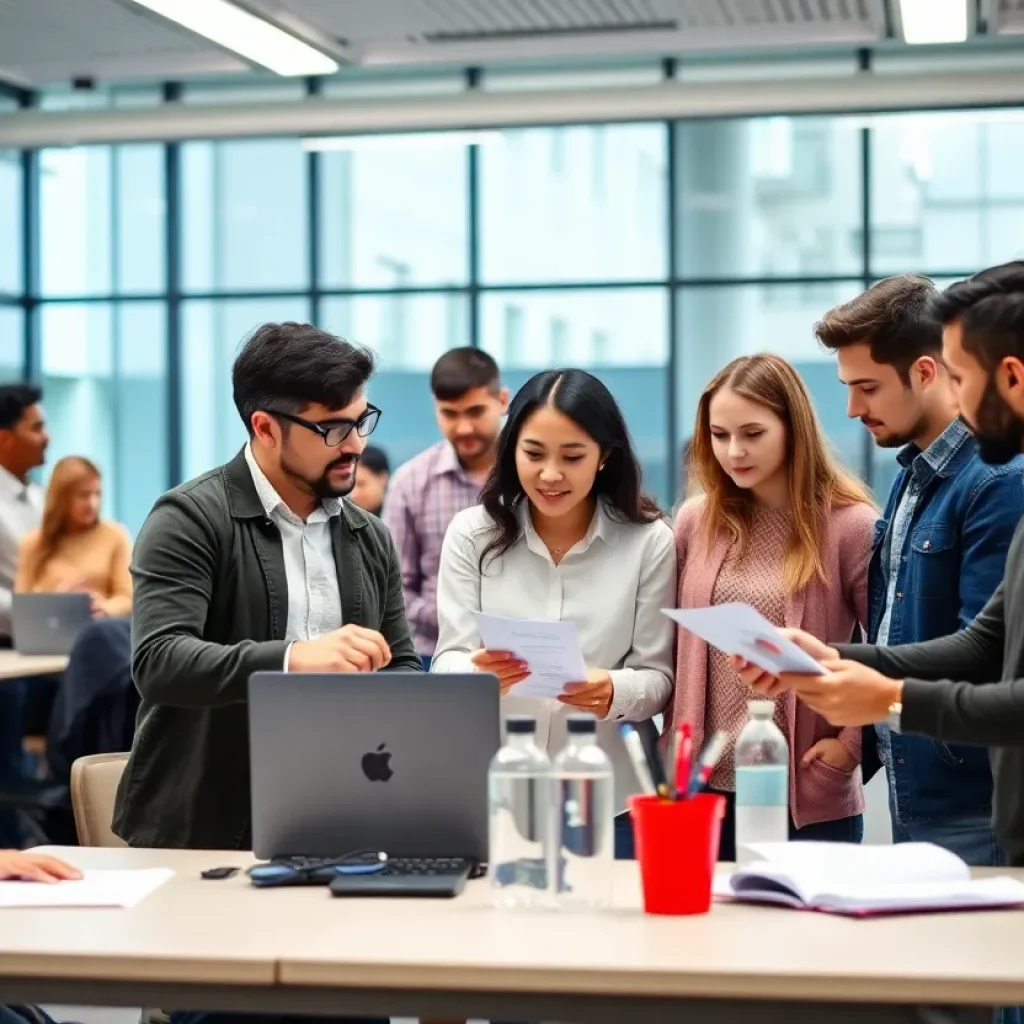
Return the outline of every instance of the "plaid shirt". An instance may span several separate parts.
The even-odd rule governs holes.
[[[383,511],[383,520],[390,529],[399,555],[407,616],[417,651],[422,655],[433,656],[438,636],[436,597],[437,579],[442,543],[449,524],[459,511],[479,504],[480,486],[466,475],[457,458],[454,448],[446,441],[441,441],[401,466],[390,481]]]

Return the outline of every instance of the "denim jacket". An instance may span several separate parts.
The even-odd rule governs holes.
[[[1003,466],[989,466],[980,459],[977,443],[957,420],[942,437],[948,446],[940,460],[918,459],[919,449],[909,445],[898,456],[902,469],[892,487],[882,518],[876,525],[874,548],[869,568],[869,642],[876,643],[886,606],[889,573],[884,554],[886,536],[903,494],[916,476],[919,493],[899,552],[891,553],[900,558],[886,644],[892,646],[929,640],[953,633],[970,624],[1002,580],[1008,547],[1024,508],[1024,460],[1020,456]],[[986,748],[946,744],[926,737],[897,734],[878,726],[880,753],[887,767],[891,809],[896,822],[907,824],[990,814],[993,782]]]

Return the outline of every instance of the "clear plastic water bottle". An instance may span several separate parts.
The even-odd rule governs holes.
[[[789,830],[788,798],[789,794],[789,752],[785,738],[774,722],[775,705],[773,701],[748,701],[749,720],[737,739],[735,749],[736,801],[735,806],[735,839],[738,864],[744,864],[755,858],[746,848],[747,844],[758,842],[783,842],[788,840]]]
[[[489,874],[495,906],[508,908],[546,905],[549,901],[546,854],[551,812],[550,789],[551,761],[535,741],[536,722],[531,716],[513,715],[505,719],[505,743],[495,755],[489,769]]]
[[[579,713],[567,719],[568,742],[552,761],[554,822],[548,873],[555,901],[562,907],[603,907],[611,903],[614,860],[614,779],[611,761],[597,743],[595,717]]]

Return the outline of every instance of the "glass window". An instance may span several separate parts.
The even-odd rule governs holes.
[[[393,467],[407,460],[437,439],[437,429],[428,382],[429,372],[437,358],[450,348],[468,345],[468,301],[464,293],[453,292],[449,294],[365,296],[323,299],[321,306],[320,326],[354,343],[364,344],[376,351],[379,357],[378,369],[368,387],[369,398],[384,411],[380,423],[373,436],[373,442],[386,449]]]
[[[463,135],[434,134],[395,137],[390,143],[384,138],[343,140],[351,149],[324,152],[321,157],[321,284],[327,288],[397,287],[465,284],[468,278],[468,157]]]
[[[1012,168],[1024,159],[1024,119],[1016,110],[901,114],[872,118],[871,171],[872,272],[880,275],[907,272],[964,273],[1024,256],[1024,184]],[[890,239],[901,236],[908,243],[893,250]]]
[[[621,406],[643,463],[646,487],[662,502],[668,503],[668,437],[665,372],[668,359],[667,292],[659,288],[490,293],[481,295],[481,345],[499,361],[505,382],[513,393],[535,373],[558,365],[577,366],[594,372],[609,386]],[[507,344],[511,336],[518,343],[514,349]]]
[[[82,455],[96,462],[104,477],[103,514],[124,523],[133,534],[138,530],[156,499],[167,487],[166,307],[160,302],[99,303],[43,304],[40,315],[43,399],[52,441],[47,455],[48,467],[65,455]]]
[[[678,322],[679,352],[677,384],[677,435],[673,456],[679,466],[683,447],[693,434],[699,397],[709,380],[735,357],[769,351],[788,359],[801,375],[808,388],[825,431],[845,464],[858,473],[863,473],[864,429],[858,421],[847,418],[846,388],[839,382],[833,356],[819,347],[812,326],[831,307],[852,298],[862,290],[861,283],[853,281],[819,286],[813,296],[787,291],[788,301],[781,303],[771,298],[772,286],[732,285],[682,287],[678,295]]]
[[[862,223],[860,133],[853,119],[774,117],[744,120],[680,122],[677,127],[678,209],[677,225],[679,275],[688,278],[760,278],[863,273],[861,249],[853,236]]]
[[[482,278],[486,283],[524,283],[653,280],[667,277],[666,198],[666,130],[660,123],[509,130],[489,137],[480,145],[481,231],[480,243]]]
[[[309,321],[310,307],[307,297],[284,298],[189,300],[182,305],[182,470],[186,480],[231,459],[246,440],[247,433],[232,402],[231,366],[245,339],[261,324],[272,321]]]
[[[115,290],[120,294],[161,293],[165,286],[165,207],[164,151],[161,145],[127,145],[116,147],[113,152],[116,259],[114,278]]]
[[[24,371],[23,363],[24,343],[24,312],[20,306],[9,305],[0,305],[0,382],[8,382],[21,379]]]
[[[43,399],[51,441],[47,456],[48,468],[65,455],[82,455],[95,462],[104,476],[103,515],[115,516],[117,423],[114,372],[114,318],[112,305],[106,302],[45,304],[40,308],[40,326]]]
[[[0,293],[19,294],[23,288],[22,255],[22,184],[21,159],[19,151],[0,149]]]
[[[113,465],[107,469],[108,487],[113,491],[115,516],[135,535],[157,499],[169,485],[168,451],[169,447],[166,331],[168,311],[164,302],[133,301],[117,303],[114,310],[114,345],[115,375],[113,395],[114,435]]]
[[[187,291],[206,292],[221,290],[264,290],[309,289],[309,278],[306,163],[299,139],[265,139],[221,142],[187,142],[182,148],[183,208],[183,285]]]
[[[82,296],[111,294],[112,288],[111,148],[103,146],[43,150],[41,154],[41,285],[44,296]]]

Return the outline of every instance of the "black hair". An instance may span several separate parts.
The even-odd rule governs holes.
[[[455,401],[474,388],[484,387],[496,394],[500,388],[500,371],[494,358],[482,350],[471,347],[460,347],[448,350],[435,363],[431,373],[430,386],[434,397],[441,401]]]
[[[308,324],[285,322],[264,324],[251,334],[234,362],[232,376],[234,403],[248,431],[252,434],[251,418],[256,411],[273,409],[295,415],[311,404],[320,404],[334,411],[347,406],[372,375],[374,368],[374,356],[370,350],[357,346]]]
[[[365,468],[371,472],[379,474],[390,474],[390,462],[385,450],[375,445],[368,445],[363,451],[359,460],[360,466]]]
[[[956,323],[962,327],[962,346],[990,372],[1008,355],[1024,360],[1024,261],[1014,261],[984,270],[973,276],[950,286],[934,299],[933,314],[944,325]]]
[[[495,534],[482,553],[479,564],[482,572],[485,559],[500,557],[512,547],[520,536],[519,506],[525,496],[516,466],[516,449],[523,424],[539,408],[549,405],[573,421],[598,444],[603,458],[603,469],[596,475],[592,493],[604,500],[609,514],[622,523],[648,524],[662,517],[658,504],[642,493],[642,472],[621,410],[607,387],[595,376],[581,369],[570,368],[540,372],[524,384],[510,404],[506,423],[499,437],[495,463],[480,495],[480,502],[494,523]]]
[[[0,384],[0,429],[10,430],[17,426],[27,410],[42,401],[42,390],[36,386],[22,383]]]

